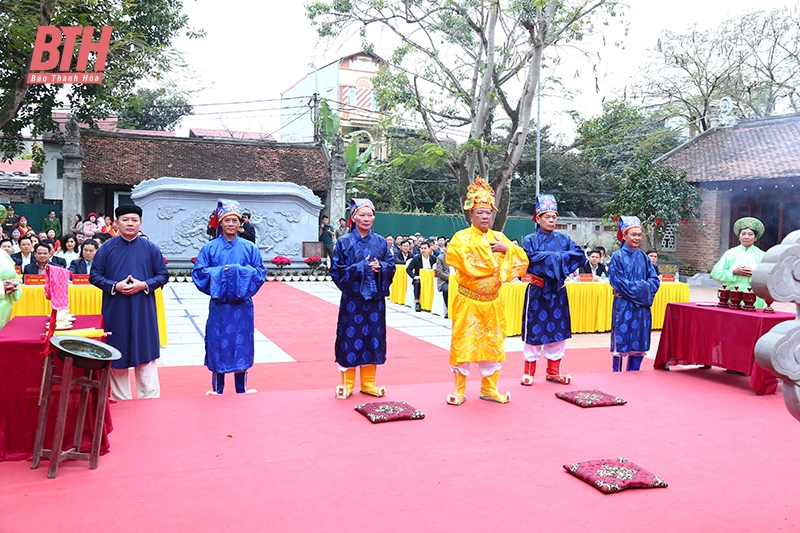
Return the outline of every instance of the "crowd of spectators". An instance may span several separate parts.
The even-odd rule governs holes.
[[[117,223],[109,216],[92,212],[86,216],[86,220],[79,214],[74,215],[72,223],[65,230],[54,210],[49,211],[48,215],[42,222],[40,231],[29,225],[27,218],[22,215],[16,215],[14,206],[8,206],[6,219],[0,228],[0,248],[10,256],[22,274],[44,274],[44,268],[49,264],[67,268],[74,274],[89,274],[95,253],[104,242],[120,233]]]

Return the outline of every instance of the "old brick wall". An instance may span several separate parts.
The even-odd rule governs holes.
[[[702,201],[700,218],[692,220],[686,224],[680,226],[680,232],[677,242],[677,252],[670,254],[681,263],[681,275],[691,276],[697,273],[708,273],[720,257],[720,249],[727,244],[721,242],[722,235],[727,236],[728,232],[727,226],[730,218],[730,193],[727,189],[723,191],[701,189],[701,197]]]

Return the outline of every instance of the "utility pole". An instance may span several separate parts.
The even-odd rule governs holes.
[[[313,124],[314,132],[314,143],[319,143],[321,138],[320,133],[320,126],[319,122],[320,118],[320,101],[319,96],[317,92],[315,92],[312,97],[310,103],[312,107],[311,114]]]

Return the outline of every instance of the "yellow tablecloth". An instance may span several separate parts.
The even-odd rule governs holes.
[[[75,315],[102,315],[102,291],[93,285],[69,285],[69,311]],[[11,317],[20,316],[48,316],[51,312],[50,302],[45,297],[43,285],[23,285],[21,299],[13,304]],[[164,299],[162,289],[157,289],[154,293],[156,304],[160,345],[164,346],[168,344]]]
[[[662,282],[654,300],[653,306],[651,307],[652,321],[652,329],[662,329],[663,327],[667,306],[669,303],[686,302],[690,301],[690,293],[688,284],[677,282]]]
[[[598,282],[592,283],[576,283],[566,283],[569,301],[572,333],[589,333],[610,331],[613,300],[613,292],[609,283]],[[506,336],[521,335],[526,283],[506,283],[501,287],[500,296],[505,305],[506,325]],[[674,283],[662,283],[651,308],[653,329],[662,329],[667,303],[689,301],[689,288],[686,283]],[[449,305],[452,305],[453,299],[458,290],[455,276],[450,276]]]
[[[570,308],[572,332],[578,333],[610,331],[613,300],[613,291],[609,283],[598,282],[588,283],[566,283]],[[688,284],[676,282],[661,283],[651,308],[652,322],[652,329],[662,329],[667,303],[678,302],[688,302],[690,296]]]
[[[390,301],[397,304],[404,305],[406,297],[408,276],[407,277],[406,265],[396,265],[396,270],[390,289]]]
[[[569,302],[572,333],[589,333],[610,331],[611,315],[613,300],[613,291],[609,283],[599,282],[576,282],[566,284]]]
[[[522,334],[522,319],[525,299],[525,295],[528,285],[527,283],[504,283],[501,287],[499,297],[504,301],[506,322],[506,336],[517,336]]]
[[[421,308],[427,311],[431,311],[432,307],[435,290],[435,284],[434,271],[430,269],[422,269],[420,272],[420,304]]]

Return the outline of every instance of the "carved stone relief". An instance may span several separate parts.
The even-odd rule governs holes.
[[[266,262],[277,254],[288,257],[300,266],[305,266],[302,262],[302,242],[317,241],[318,216],[322,206],[319,200],[309,189],[290,183],[262,182],[232,182],[183,178],[161,178],[143,182],[134,188],[131,197],[135,204],[143,208],[143,230],[159,247],[167,258],[171,269],[191,268],[191,260],[208,241],[206,230],[209,218],[216,206],[218,197],[239,201],[243,210],[250,212],[256,235],[256,244]]]

